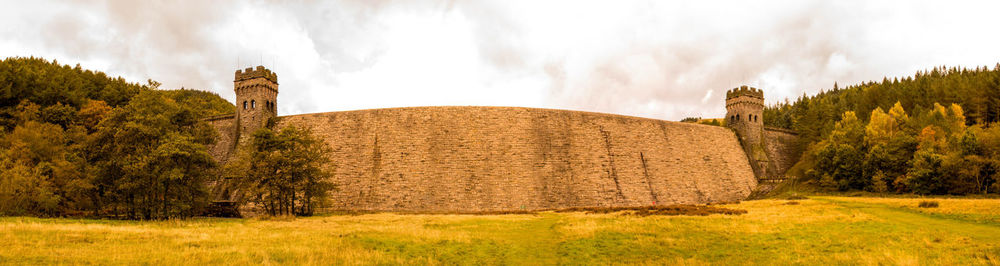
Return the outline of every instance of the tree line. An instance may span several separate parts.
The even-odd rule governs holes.
[[[199,215],[212,198],[207,186],[223,177],[239,176],[248,172],[226,172],[238,168],[219,166],[208,153],[207,147],[214,143],[218,133],[200,118],[235,112],[235,106],[213,93],[191,90],[160,90],[157,82],[150,80],[145,84],[130,83],[121,78],[111,78],[102,73],[32,57],[28,58],[8,58],[0,61],[0,215],[25,215],[48,216],[84,215],[133,219],[161,219]],[[285,160],[279,166],[271,165],[272,175],[258,175],[254,178],[270,178],[264,183],[246,176],[241,178],[249,189],[245,189],[248,198],[258,192],[257,187],[291,183],[297,186],[293,192],[281,191],[283,198],[292,193],[299,210],[287,214],[312,214],[316,197],[321,197],[330,186],[315,177],[322,175],[325,152],[307,129],[290,128],[278,131],[280,138],[268,136],[269,129],[252,137],[251,143],[266,142],[256,152],[277,153],[265,158],[249,152],[246,156],[266,160]],[[295,182],[285,182],[287,178],[305,179],[318,185],[312,187]],[[301,203],[303,195],[310,203]],[[305,161],[300,157],[311,156]]]
[[[975,194],[1000,193],[1000,71],[1000,63],[994,68],[979,67],[972,69],[939,67],[917,73],[912,77],[884,79],[880,82],[868,82],[840,89],[836,83],[833,89],[813,96],[802,96],[792,103],[786,102],[766,107],[764,111],[764,125],[797,130],[808,148],[799,163],[789,171],[789,175],[798,176],[824,187],[842,190],[865,190],[869,191],[928,194]]]
[[[716,126],[725,126],[725,120],[723,119],[704,119],[700,117],[686,117],[678,122],[693,123]]]

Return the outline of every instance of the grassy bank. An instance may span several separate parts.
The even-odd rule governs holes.
[[[314,217],[285,220],[223,219],[199,219],[180,221],[141,222],[7,217],[0,220],[0,264],[42,263],[161,264],[243,264],[247,263],[346,264],[480,264],[641,263],[698,264],[711,263],[734,264],[847,264],[1000,264],[1000,199],[942,199],[938,208],[916,208],[919,199],[897,199],[830,197],[814,197],[791,204],[786,200],[762,200],[722,206],[748,211],[741,215],[679,216],[642,216],[614,214],[554,213],[503,215],[421,215],[375,214]]]

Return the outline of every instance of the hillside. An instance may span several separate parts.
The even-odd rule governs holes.
[[[0,61],[0,215],[27,215],[54,216],[83,214],[153,218],[197,215],[198,208],[207,201],[203,187],[206,179],[214,176],[215,166],[205,146],[214,142],[216,132],[200,118],[235,111],[234,106],[214,93],[189,90],[157,90],[158,83],[151,80],[145,85],[129,82],[120,77],[110,77],[103,73],[33,57],[29,58],[8,58]]]
[[[157,89],[154,80],[145,85],[127,81],[120,77],[110,77],[102,72],[83,69],[79,64],[73,67],[44,59],[31,57],[15,57],[0,60],[0,125],[6,130],[12,130],[17,123],[15,118],[17,106],[26,100],[41,107],[42,116],[51,118],[48,122],[62,125],[64,128],[76,118],[70,117],[58,117],[60,113],[76,112],[90,101],[101,101],[113,109],[126,104],[141,91]],[[163,94],[181,104],[191,106],[201,115],[207,116],[234,112],[235,106],[213,93],[195,90],[161,90]]]
[[[866,122],[869,118],[867,115],[877,108],[888,110],[897,102],[910,114],[920,114],[932,109],[935,103],[948,106],[954,103],[963,107],[966,125],[994,123],[1000,121],[1000,63],[992,69],[985,67],[978,67],[973,69],[959,68],[936,67],[928,71],[916,72],[913,77],[893,78],[885,78],[881,81],[872,81],[841,88],[836,84],[831,89],[812,96],[804,95],[790,103],[786,102],[766,107],[763,115],[765,126],[784,128],[797,130],[805,141],[815,141],[832,131],[834,124],[845,111],[852,111],[859,115],[859,119]]]
[[[868,82],[843,88],[834,83],[834,89],[811,96],[804,96],[791,103],[783,103],[767,107],[764,112],[764,125],[796,130],[809,147],[800,161],[789,173],[821,187],[842,190],[864,190],[876,192],[895,192],[927,194],[973,194],[1000,193],[1000,120],[1000,63],[994,68],[978,67],[973,69],[937,67],[929,71],[918,72],[912,77],[884,79],[880,82]]]

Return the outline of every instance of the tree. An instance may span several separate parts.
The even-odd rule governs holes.
[[[96,198],[100,199],[98,207],[100,211],[116,213],[122,209],[128,219],[163,219],[175,217],[186,217],[198,214],[208,200],[205,185],[208,179],[214,175],[217,167],[205,147],[214,141],[215,133],[212,127],[199,120],[195,109],[179,104],[159,91],[144,91],[123,107],[114,109],[98,126],[89,143],[89,160],[95,167]]]
[[[57,104],[47,106],[41,109],[40,116],[41,120],[45,122],[54,124],[62,126],[64,129],[69,127],[76,120],[76,116],[77,110],[71,106],[60,103],[55,103]]]
[[[947,192],[945,173],[942,168],[945,161],[947,145],[945,141],[946,137],[944,131],[938,127],[931,125],[923,128],[917,139],[919,143],[916,151],[912,160],[912,167],[908,171],[905,183],[908,188],[912,191],[919,194],[942,194]]]
[[[92,133],[96,126],[101,121],[111,112],[112,108],[102,101],[96,100],[89,101],[83,106],[79,110],[76,115],[78,123],[87,129]]]
[[[884,192],[893,189],[893,181],[904,175],[909,167],[909,163],[916,148],[916,142],[914,138],[908,135],[906,128],[909,119],[898,101],[888,113],[883,112],[880,107],[873,110],[868,124],[865,128],[865,140],[867,151],[864,161],[865,176],[871,177],[872,191]]]
[[[885,181],[888,189],[903,192],[908,191],[908,185],[929,184],[920,180],[931,182],[944,182],[941,188],[935,188],[933,193],[970,193],[972,187],[983,187],[972,183],[986,183],[985,191],[1000,191],[1000,184],[994,182],[996,165],[1000,154],[988,151],[980,155],[967,155],[959,147],[978,141],[984,149],[991,150],[989,133],[975,133],[975,141],[965,135],[966,129],[977,125],[990,132],[1000,117],[1000,67],[967,69],[936,67],[927,71],[919,71],[911,77],[888,79],[848,86],[835,85],[835,89],[823,91],[813,96],[804,95],[792,103],[765,107],[764,123],[768,126],[789,127],[797,131],[808,149],[803,158],[793,169],[809,178],[820,179],[827,176],[828,184],[839,185],[832,168],[824,164],[851,156],[844,154],[834,154],[838,151],[853,152],[840,145],[831,145],[830,136],[834,134],[838,120],[831,116],[849,111],[873,114],[867,120],[864,144],[848,143],[864,153],[864,176],[871,177],[872,183]],[[904,108],[911,111],[912,116],[907,116]],[[887,119],[883,113],[895,119]],[[890,187],[888,180],[894,180]]]
[[[886,145],[890,139],[897,134],[899,128],[895,118],[886,113],[881,108],[877,108],[871,112],[871,113],[868,125],[865,128],[865,138],[867,145],[871,146],[882,145]]]
[[[77,206],[86,199],[85,192],[90,186],[79,173],[77,165],[73,163],[75,155],[66,147],[67,137],[60,126],[52,124],[33,121],[28,121],[17,127],[0,141],[0,152],[3,156],[0,160],[0,181],[4,189],[0,189],[0,213],[41,215],[50,216],[59,215]]]
[[[947,155],[944,165],[945,173],[949,178],[947,184],[949,188],[948,193],[955,194],[987,193],[997,174],[1000,169],[1000,162],[994,157],[989,156],[979,137],[985,134],[979,126],[967,127],[967,129],[958,142],[958,146],[956,150]]]
[[[236,158],[228,163],[226,169],[228,175],[235,181],[240,201],[245,204],[251,204],[269,215],[312,215],[325,197],[326,193],[334,187],[325,178],[329,175],[325,167],[329,164],[330,148],[319,139],[313,136],[310,130],[290,126],[277,131],[265,127],[254,132],[250,141],[239,149],[240,151]]]
[[[818,144],[814,153],[816,160],[816,173],[817,177],[828,179],[828,185],[836,185],[837,189],[843,190],[854,189],[865,189],[870,183],[870,178],[866,178],[863,174],[864,146],[863,148],[864,126],[854,113],[849,111],[843,114],[841,120],[835,124],[835,128],[828,137]]]
[[[112,78],[102,73],[64,65],[34,57],[0,59],[0,213],[17,213],[27,215],[56,215],[83,214],[82,210],[95,210],[97,215],[125,213],[128,218],[148,218],[181,217],[193,214],[205,200],[203,180],[216,170],[203,146],[211,141],[215,131],[207,124],[198,122],[198,118],[235,111],[234,106],[215,94],[190,90],[156,90],[160,83],[150,80],[144,85],[126,82],[123,78]]]

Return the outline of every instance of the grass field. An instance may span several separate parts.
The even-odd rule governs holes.
[[[101,264],[401,264],[806,264],[915,264],[1000,265],[1000,200],[938,199],[940,207],[931,209],[917,208],[918,199],[852,198],[848,197],[814,197],[791,205],[788,200],[757,200],[722,207],[747,210],[743,215],[675,216],[653,216],[643,217],[615,214],[554,213],[507,215],[419,215],[379,214],[328,216],[281,220],[234,219],[198,219],[179,221],[146,222],[9,217],[0,219],[0,264],[96,263]]]

